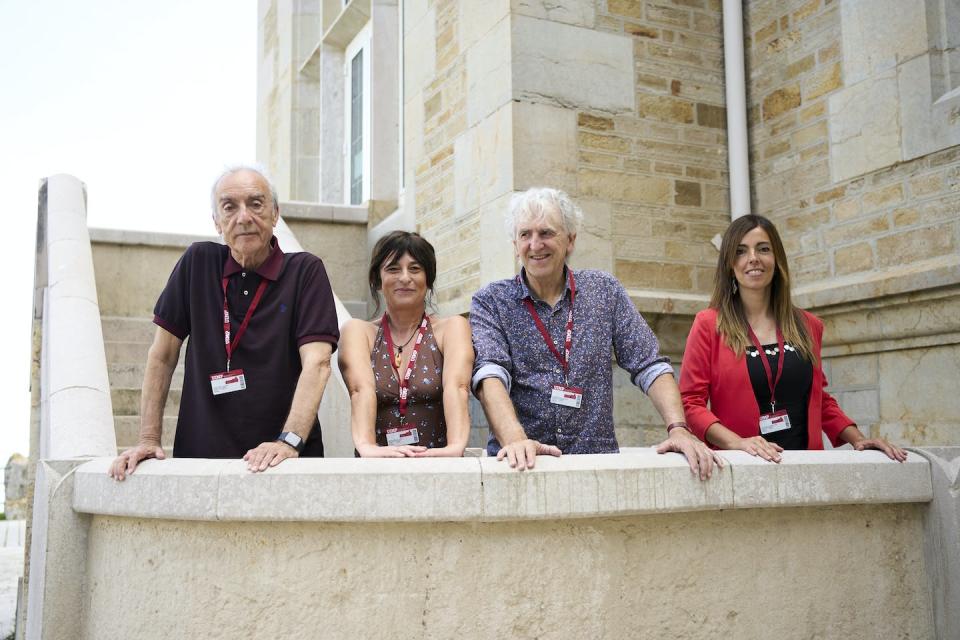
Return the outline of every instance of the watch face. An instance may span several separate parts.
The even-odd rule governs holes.
[[[279,440],[298,450],[299,451],[303,442],[303,439],[295,433],[291,432],[283,432],[278,439]]]

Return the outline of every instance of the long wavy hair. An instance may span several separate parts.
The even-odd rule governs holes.
[[[776,264],[772,282],[770,302],[774,316],[786,342],[790,343],[805,360],[812,362],[814,358],[811,338],[801,310],[793,305],[791,298],[789,269],[786,254],[779,234],[770,219],[757,215],[746,215],[730,223],[723,236],[714,281],[714,288],[709,305],[718,312],[717,329],[728,346],[739,356],[745,353],[746,347],[751,344],[746,316],[739,293],[734,292],[735,277],[733,267],[737,257],[737,248],[746,234],[757,227],[762,228],[769,237]]]

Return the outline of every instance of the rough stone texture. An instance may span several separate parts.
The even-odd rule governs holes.
[[[629,38],[578,27],[520,16],[514,16],[512,23],[513,94],[515,99],[545,102],[568,108],[583,107],[614,113],[631,112],[634,107],[634,96],[631,70],[633,66],[632,46]]]
[[[960,328],[954,318],[960,272],[954,265],[960,241],[960,203],[950,177],[960,164],[960,156],[953,150],[953,127],[932,117],[928,46],[930,33],[920,0],[820,2],[753,0],[745,5],[745,17],[752,36],[749,49],[751,129],[755,209],[778,223],[790,261],[795,300],[826,320],[824,360],[843,374],[830,380],[839,402],[869,434],[915,444],[956,444],[960,434],[951,424],[956,408],[940,397],[939,381],[953,379]],[[800,104],[771,118],[763,99],[793,83],[800,87]],[[871,363],[858,380],[842,362],[849,355]],[[936,140],[932,147],[906,141]]]
[[[4,470],[4,481],[5,495],[4,512],[6,520],[24,520],[28,512],[27,496],[28,492],[27,487],[28,475],[27,471],[28,459],[20,454],[14,453],[8,460]]]
[[[330,637],[444,637],[493,635],[506,626],[515,637],[567,637],[571,630],[588,637],[655,636],[668,624],[676,635],[801,638],[813,633],[852,636],[878,618],[887,622],[873,628],[880,637],[930,637],[932,624],[921,544],[921,509],[913,504],[764,509],[486,523],[209,523],[98,516],[93,519],[89,547],[90,585],[83,602],[86,615],[80,637],[100,637],[114,633],[141,638],[160,637],[174,622],[182,634],[214,638],[266,632],[292,637],[309,637],[321,626]],[[751,548],[750,563],[738,554],[717,554],[708,564],[701,561],[704,538],[717,548]],[[533,497],[545,472],[497,474],[507,481],[522,481]],[[306,608],[276,597],[278,580],[315,604]],[[693,599],[700,603],[694,616],[677,617],[670,604]],[[578,486],[566,475],[544,497]],[[612,487],[631,488],[626,477],[604,476]],[[372,600],[380,602],[376,618],[364,614]],[[819,602],[843,600],[849,607],[820,607]],[[526,578],[531,564],[539,567],[537,581]],[[691,572],[699,577],[691,583],[676,578]],[[437,593],[459,593],[454,603]],[[249,606],[253,602],[275,603],[264,609]],[[133,611],[151,610],[149,622]],[[691,489],[704,487],[685,477]],[[863,554],[880,560],[864,564]],[[774,565],[778,571],[756,571]]]
[[[172,269],[190,242],[204,240],[216,240],[215,236],[198,237],[188,239],[180,237],[170,238],[168,245],[154,245],[100,241],[94,239],[92,247],[97,289],[102,315],[117,316],[152,317],[157,298],[164,287]],[[163,240],[163,234],[155,234],[158,241]]]
[[[960,573],[960,507],[955,498],[960,488],[960,447],[932,447],[914,451],[929,461],[931,465],[934,500],[924,519],[924,555],[929,576],[930,592],[932,596],[935,634],[939,639],[960,636],[960,610],[957,606],[956,576]]]
[[[321,624],[329,636],[439,637],[493,635],[506,624],[515,637],[616,637],[656,635],[667,625],[686,637],[805,637],[810,634],[854,636],[880,617],[887,622],[873,628],[880,637],[932,637],[933,621],[923,546],[923,506],[889,502],[930,499],[929,465],[917,455],[901,466],[876,453],[836,452],[789,455],[779,467],[731,453],[731,466],[706,484],[692,478],[678,455],[656,456],[648,448],[618,455],[541,458],[533,472],[515,473],[493,459],[451,460],[446,471],[428,461],[343,460],[345,476],[329,461],[293,460],[263,475],[249,475],[234,462],[220,462],[224,496],[234,481],[253,497],[246,505],[231,500],[231,517],[247,521],[251,509],[297,517],[300,507],[274,499],[275,493],[313,489],[305,503],[351,505],[338,496],[353,495],[384,470],[378,502],[353,509],[366,520],[395,513],[397,498],[423,521],[348,523],[335,516],[320,522],[220,522],[110,515],[149,501],[162,485],[111,482],[104,473],[106,461],[91,462],[79,472],[73,508],[86,511],[89,495],[111,486],[114,493],[97,500],[107,509],[91,519],[81,637],[124,636],[149,638],[168,633],[168,620],[187,636],[221,637],[269,632],[308,638]],[[432,496],[459,482],[456,467],[469,468],[474,486],[482,489],[489,518],[473,522],[467,512],[455,522],[428,516]],[[717,554],[708,564],[701,561],[704,538],[718,548],[751,548],[750,563],[739,554]],[[700,603],[695,617],[677,619],[669,604],[693,599]],[[280,584],[302,595],[295,606],[275,596]],[[782,508],[760,509],[730,501],[739,485],[753,504]],[[494,616],[465,615],[465,610],[481,600]],[[371,599],[381,602],[375,620],[366,615]],[[477,560],[496,556],[500,560],[474,571]],[[525,580],[531,562],[539,567],[536,581]],[[150,606],[150,621],[131,613]],[[178,461],[148,465],[151,470],[173,467]],[[849,607],[821,607],[821,603],[841,600]],[[689,573],[699,576],[692,584],[676,578]],[[583,617],[583,606],[604,614]],[[274,602],[266,609],[250,606],[251,602]],[[410,468],[392,479],[388,469]],[[435,594],[459,593],[454,602]],[[422,474],[409,463],[424,462]],[[347,469],[371,471],[354,476]],[[162,482],[163,470],[150,481]]]

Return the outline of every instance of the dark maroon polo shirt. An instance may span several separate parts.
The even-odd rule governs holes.
[[[315,341],[330,342],[336,349],[339,333],[333,294],[321,260],[308,252],[283,254],[274,237],[272,252],[263,265],[254,271],[244,271],[230,254],[228,247],[212,242],[197,242],[189,247],[176,265],[156,305],[154,323],[186,342],[185,374],[174,447],[174,457],[238,458],[261,443],[275,440],[281,432],[289,412],[301,368],[298,346]],[[209,376],[226,370],[226,354],[224,342],[222,277],[229,277],[227,293],[232,339],[243,322],[261,279],[270,281],[231,360],[231,369],[242,369],[246,378],[246,390],[213,396]],[[316,420],[302,456],[324,456],[319,424]]]

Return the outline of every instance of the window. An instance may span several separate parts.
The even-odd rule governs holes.
[[[343,131],[344,181],[345,200],[350,204],[361,204],[370,199],[370,61],[370,31],[369,24],[359,32],[345,49],[344,82],[344,127]]]
[[[361,204],[363,196],[363,102],[364,98],[363,85],[363,48],[354,57],[351,62],[350,80],[350,121],[349,144],[349,160],[350,204]]]

